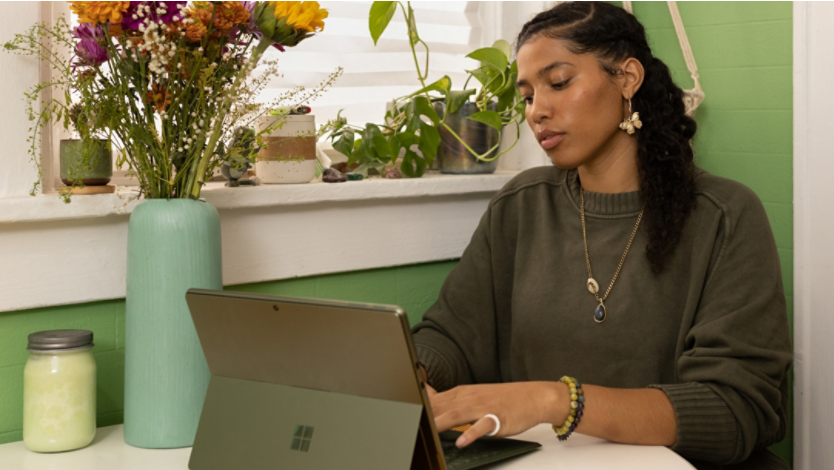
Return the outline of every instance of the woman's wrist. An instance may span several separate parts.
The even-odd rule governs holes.
[[[565,383],[559,382],[543,382],[545,386],[545,391],[544,395],[545,405],[543,408],[544,413],[541,422],[553,425],[560,426],[565,422],[570,410],[570,399],[569,388]]]

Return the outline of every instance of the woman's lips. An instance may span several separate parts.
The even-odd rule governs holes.
[[[544,150],[548,150],[552,149],[558,145],[566,134],[560,133],[558,134],[550,134],[543,137],[540,141],[541,146]]]

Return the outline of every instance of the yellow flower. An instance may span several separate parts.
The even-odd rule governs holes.
[[[323,20],[328,17],[328,11],[321,8],[317,1],[278,1],[274,2],[267,2],[274,7],[274,14],[276,18],[286,18],[286,24],[290,25],[297,30],[303,30],[309,32],[321,32],[324,28],[324,24]]]
[[[116,24],[122,22],[122,15],[130,6],[130,1],[70,1],[70,7],[73,13],[77,14],[79,18],[79,23],[107,23]]]

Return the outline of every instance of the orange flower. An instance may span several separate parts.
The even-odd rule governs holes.
[[[78,15],[80,23],[109,23],[114,24],[122,22],[122,15],[130,6],[130,1],[70,1],[70,7],[73,13]]]
[[[221,17],[233,24],[248,24],[251,15],[242,2],[234,1],[225,1],[216,9],[216,16]]]
[[[205,25],[201,22],[190,22],[186,27],[186,36],[187,40],[194,43],[201,42],[207,33],[207,29]]]
[[[224,1],[215,7],[208,2],[194,2],[191,9],[187,11],[186,16],[192,19],[199,21],[206,28],[212,30],[211,37],[216,38],[226,34],[237,24],[247,24],[250,16],[248,11],[241,2],[231,1]],[[190,42],[197,42],[198,33],[202,39],[205,35],[201,28],[197,27],[192,29],[187,34],[191,33]]]
[[[168,90],[165,86],[154,83],[151,90],[148,91],[145,97],[147,104],[152,105],[158,112],[162,112],[172,101],[169,95]]]
[[[123,35],[125,31],[123,31],[120,23],[116,23],[118,24],[111,24],[108,29],[108,34],[112,37],[119,37]]]

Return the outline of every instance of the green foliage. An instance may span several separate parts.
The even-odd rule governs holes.
[[[372,4],[369,17],[369,29],[375,45],[377,44],[379,38],[387,27],[396,11],[397,2],[389,1],[377,1]]]
[[[478,69],[471,70],[462,90],[453,90],[450,77],[445,76],[430,84],[425,83],[428,76],[429,47],[418,35],[414,12],[409,2],[373,2],[369,15],[369,29],[375,44],[388,26],[399,4],[408,28],[408,37],[417,74],[422,87],[409,95],[395,99],[385,116],[384,124],[367,124],[363,127],[348,124],[341,114],[331,126],[330,137],[335,149],[349,158],[349,163],[360,163],[359,171],[372,167],[379,168],[401,161],[400,170],[408,177],[421,176],[433,163],[441,141],[439,129],[443,128],[462,143],[477,158],[491,160],[500,156],[488,157],[492,150],[480,156],[446,124],[447,117],[458,112],[472,97],[480,110],[468,118],[500,130],[509,123],[518,126],[524,119],[524,103],[516,89],[517,67],[511,60],[511,46],[504,40],[496,41],[492,46],[478,49],[466,56],[480,62]],[[422,70],[417,58],[416,48],[420,44],[426,49],[426,61]],[[480,89],[466,88],[472,78],[481,84]],[[443,116],[438,116],[434,104],[442,104]],[[496,110],[488,109],[490,102],[497,102]]]

